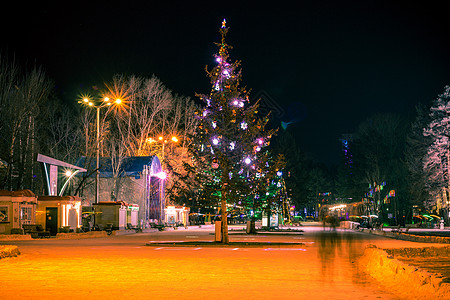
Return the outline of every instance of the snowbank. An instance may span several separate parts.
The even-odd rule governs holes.
[[[74,233],[57,233],[56,238],[57,239],[77,239],[94,238],[105,237],[107,236],[107,232],[105,231],[90,231],[92,232]]]
[[[96,238],[107,237],[107,231],[90,231],[92,232],[74,233],[57,233],[56,237],[52,237],[52,239],[77,239]],[[32,240],[31,235],[27,234],[23,235],[15,234],[13,235],[0,235],[0,241],[5,241],[26,240]],[[111,232],[114,235],[119,235],[132,234],[137,233],[133,230],[120,230]]]
[[[419,257],[423,258],[430,257],[440,257],[444,258],[450,256],[450,246],[442,246],[436,247],[432,246],[430,247],[424,247],[420,248],[414,247],[406,247],[400,248],[384,249],[389,254],[395,256],[400,256],[408,258],[415,257]]]
[[[20,255],[20,251],[19,251],[17,246],[11,245],[4,245],[0,246],[0,260],[1,258],[10,257],[15,257],[19,255]]]
[[[386,251],[370,244],[365,250],[364,254],[359,261],[360,266],[370,275],[376,279],[379,283],[398,295],[403,298],[414,299],[450,299],[450,284],[445,282],[447,279],[439,274],[434,274],[410,265],[404,263],[396,259]],[[427,250],[415,250],[423,252]]]
[[[378,230],[364,229],[360,229],[361,232],[384,236],[397,239],[415,242],[430,243],[439,243],[450,244],[450,237],[430,236],[425,236],[410,234],[393,232],[389,231]]]
[[[7,241],[14,240],[12,241],[21,240],[31,240],[32,238],[30,234],[16,234],[6,235],[0,234],[0,241]]]

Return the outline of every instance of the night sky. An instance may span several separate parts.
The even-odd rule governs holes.
[[[131,74],[150,77],[153,73],[176,93],[195,98],[195,93],[209,93],[210,83],[204,70],[205,66],[214,66],[213,54],[217,52],[218,30],[225,17],[230,28],[227,41],[233,48],[230,53],[231,60],[242,60],[243,84],[252,90],[251,97],[263,92],[285,109],[284,121],[296,121],[288,129],[295,133],[300,146],[328,164],[337,162],[339,151],[338,140],[341,134],[354,132],[360,122],[376,113],[391,112],[412,114],[418,101],[426,104],[437,96],[450,81],[450,22],[447,7],[427,1],[296,1],[291,2],[273,1],[255,5],[221,1],[193,5],[190,1],[157,1],[165,3],[127,1],[120,4],[90,4],[59,2],[61,6],[46,4],[37,5],[13,4],[10,11],[3,10],[1,54],[22,64],[41,66],[55,83],[62,101],[76,101],[77,95],[90,87],[110,80],[114,74]]]

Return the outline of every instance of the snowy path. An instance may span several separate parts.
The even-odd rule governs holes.
[[[287,241],[304,242],[306,246],[299,248],[253,248],[149,247],[144,244],[151,240],[209,240],[214,239],[207,230],[191,230],[122,236],[113,236],[105,238],[80,240],[38,240],[14,242],[22,253],[19,257],[0,260],[0,287],[2,299],[172,299],[180,298],[191,299],[397,299],[359,270],[356,261],[368,243],[389,244],[403,242],[348,231],[326,232],[317,229],[305,228],[305,235],[277,236],[264,235],[260,236],[231,235],[231,240]]]

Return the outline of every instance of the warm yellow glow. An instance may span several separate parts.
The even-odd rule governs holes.
[[[61,207],[61,209],[62,223],[61,221],[62,226],[66,226],[66,205],[63,204]]]
[[[66,176],[69,177],[72,175],[72,171],[71,170],[67,170],[65,173]]]
[[[107,97],[105,97],[104,100],[104,102],[108,102],[110,99]]]
[[[83,102],[88,103],[89,101],[89,99],[88,98],[84,98],[83,101]]]
[[[93,102],[89,102],[88,104],[89,106],[93,106],[94,105]]]
[[[345,209],[346,207],[346,205],[344,204],[340,204],[342,205],[336,205],[329,208],[331,211]]]
[[[77,201],[79,202],[75,202],[73,205],[73,207],[77,210],[79,210],[81,206],[81,201]]]
[[[127,84],[115,82],[111,84],[106,84],[107,90],[108,88],[108,93],[112,99],[115,99],[116,104],[120,104],[127,101],[129,92]]]
[[[165,140],[163,136],[158,136],[157,140],[153,138],[150,137],[145,139],[145,142],[149,143],[153,143],[159,140],[160,141],[166,143],[169,141],[169,140]],[[175,143],[179,142],[179,140],[176,136],[172,136],[170,140],[170,142],[171,141]]]

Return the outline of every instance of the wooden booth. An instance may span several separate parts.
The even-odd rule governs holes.
[[[71,231],[76,232],[77,229],[81,227],[81,199],[77,196],[38,196],[38,204],[36,212],[36,223],[42,225],[45,230],[50,231],[52,235],[56,235],[59,232],[69,232]]]
[[[0,234],[6,234],[23,233],[22,229],[24,224],[35,224],[35,219],[36,208],[37,202],[37,198],[34,193],[29,190],[10,191],[0,190]]]
[[[139,224],[138,225],[138,220],[139,206],[136,204],[129,204],[123,201],[103,201],[93,205],[95,213],[95,224],[104,228],[111,226],[113,230],[121,230],[129,228],[137,228]]]

